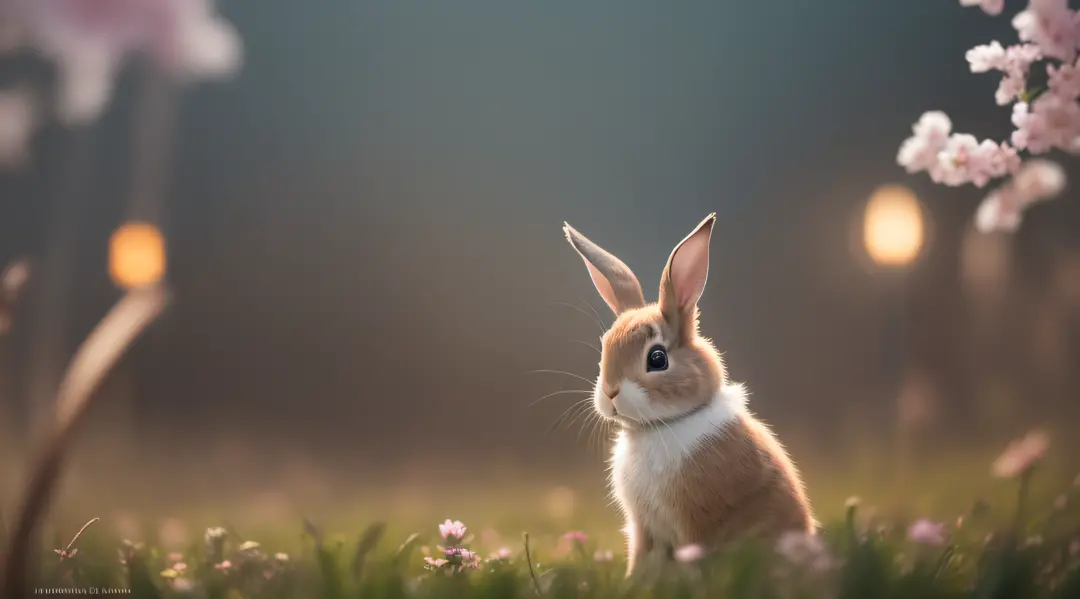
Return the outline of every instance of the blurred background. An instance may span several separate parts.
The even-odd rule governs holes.
[[[1080,203],[1070,194],[1032,210],[1016,236],[975,233],[971,219],[984,190],[938,186],[896,165],[897,148],[924,110],[946,110],[959,130],[1004,140],[1010,129],[1008,109],[994,105],[997,76],[970,74],[963,52],[977,44],[1016,37],[1008,22],[949,2],[713,2],[673,7],[666,3],[308,2],[222,0],[218,8],[238,29],[244,44],[244,67],[234,80],[188,89],[181,98],[158,219],[167,241],[171,306],[108,379],[64,481],[68,498],[136,513],[222,505],[234,493],[263,497],[270,513],[354,497],[443,517],[478,509],[482,497],[503,501],[505,510],[581,513],[583,501],[605,515],[605,441],[572,406],[585,395],[552,392],[587,389],[596,372],[598,336],[612,318],[559,229],[565,220],[631,265],[652,302],[668,252],[708,213],[717,213],[701,329],[722,351],[732,378],[749,385],[752,409],[772,426],[805,470],[812,497],[827,510],[839,510],[847,494],[890,496],[903,479],[905,492],[964,497],[994,489],[988,463],[1008,441],[1035,426],[1051,430],[1054,480],[1069,481],[1077,465],[1074,432],[1080,409]],[[53,299],[62,326],[47,359],[58,369],[120,294],[107,274],[108,239],[128,211],[139,81],[126,70],[105,116],[79,133],[54,125],[38,132],[28,167],[0,175],[0,260],[28,257],[32,274],[2,347],[5,494],[18,491],[32,419],[44,272],[34,270],[50,251],[68,255],[63,293]],[[864,236],[867,201],[881,185],[905,185],[919,200],[917,254],[890,268],[872,261]],[[0,74],[49,77],[33,60],[5,59]]]

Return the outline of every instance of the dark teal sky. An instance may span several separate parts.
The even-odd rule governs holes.
[[[934,243],[909,285],[909,345],[915,363],[926,365],[955,406],[968,405],[972,391],[961,373],[964,306],[956,282],[957,241],[980,196],[974,189],[948,189],[905,174],[894,162],[897,148],[923,110],[945,109],[961,129],[1002,138],[1008,131],[1008,109],[993,105],[994,75],[970,75],[963,54],[973,44],[1014,36],[1006,18],[993,19],[951,0],[711,2],[429,1],[402,2],[235,0],[221,4],[244,38],[246,65],[236,81],[199,87],[186,97],[167,202],[174,304],[124,367],[138,379],[137,411],[149,430],[197,431],[381,458],[439,446],[474,452],[564,458],[582,453],[575,433],[544,433],[570,401],[567,395],[529,409],[534,398],[579,381],[524,373],[549,367],[594,377],[596,356],[568,339],[595,341],[598,331],[584,316],[551,303],[586,301],[604,310],[560,228],[564,219],[625,260],[639,275],[651,300],[670,248],[710,211],[718,213],[702,328],[725,353],[732,376],[752,388],[756,410],[796,438],[829,437],[848,408],[880,405],[883,286],[850,252],[851,219],[874,187],[890,181],[912,185],[925,201],[934,224]],[[95,172],[81,221],[72,338],[85,333],[116,296],[103,270],[106,238],[123,213],[132,91],[129,80],[96,134]],[[3,255],[39,250],[64,137],[47,131],[35,172],[3,182]],[[1039,208],[1019,236],[1036,282],[1045,253],[1074,242],[1080,215],[1073,200]]]

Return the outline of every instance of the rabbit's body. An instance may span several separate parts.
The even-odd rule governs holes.
[[[629,551],[633,560],[653,550],[668,553],[681,546],[697,544],[712,550],[745,534],[771,537],[790,530],[812,531],[815,525],[798,476],[788,457],[764,426],[745,409],[745,389],[740,385],[727,385],[701,410],[682,419],[641,430],[623,429],[617,436],[612,456],[612,484],[614,495],[626,514]]]
[[[708,244],[714,219],[712,215],[674,249],[661,278],[660,301],[646,305],[636,276],[620,261],[566,225],[567,238],[584,259],[597,290],[618,317],[604,336],[600,370],[592,399],[598,413],[621,426],[612,455],[612,492],[625,513],[628,550],[628,574],[650,553],[665,559],[678,547],[695,543],[709,551],[746,535],[771,538],[788,531],[813,532],[816,526],[797,470],[774,435],[746,409],[746,389],[728,382],[723,361],[710,341],[698,336],[697,303],[705,285],[708,268]]]

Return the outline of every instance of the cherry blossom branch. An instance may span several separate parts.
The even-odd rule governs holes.
[[[1025,209],[1040,200],[1053,198],[1061,193],[1066,183],[1063,168],[1051,161],[1029,158],[1056,150],[1080,155],[1080,63],[1076,60],[1080,45],[1080,14],[1068,7],[1068,0],[1029,0],[1028,6],[1011,20],[1020,42],[1005,48],[998,40],[970,49],[965,56],[973,73],[1000,72],[1002,77],[995,95],[996,104],[1003,106],[1013,103],[1011,120],[1015,128],[1008,141],[979,140],[972,134],[954,132],[952,120],[942,111],[929,111],[923,114],[899,149],[896,161],[910,173],[927,172],[934,182],[950,186],[971,184],[981,189],[995,179],[1012,178],[987,195],[976,214],[976,226],[983,231],[1015,231],[1019,226]],[[1004,9],[1004,0],[959,0],[962,6],[978,6],[989,15],[1000,15]],[[1037,88],[1029,86],[1035,64],[1045,63],[1046,86]]]

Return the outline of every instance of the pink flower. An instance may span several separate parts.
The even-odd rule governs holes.
[[[1043,93],[1031,104],[1020,102],[1014,105],[1012,121],[1016,129],[1012,135],[1012,143],[1019,149],[1026,149],[1033,154],[1041,154],[1053,148],[1058,148],[1069,151],[1075,150],[1080,134],[1080,103],[1054,93]]]
[[[995,476],[1003,478],[1012,478],[1030,471],[1044,457],[1049,445],[1049,437],[1044,431],[1035,430],[1030,432],[1022,438],[1009,444],[1005,450],[993,464],[992,472]]]
[[[452,564],[459,567],[459,571],[467,567],[472,568],[479,568],[481,561],[477,554],[464,548],[458,548],[445,548],[444,551],[446,558]]]
[[[1056,196],[1062,192],[1066,183],[1066,176],[1063,168],[1057,163],[1040,159],[1027,160],[1013,177],[1012,185],[1016,188],[1019,195],[1025,199],[1025,205],[1039,199],[1047,199]]]
[[[433,568],[439,568],[449,563],[447,559],[437,559],[430,557],[425,557],[424,562]]]
[[[692,563],[701,559],[704,555],[704,550],[699,544],[691,544],[680,547],[675,550],[675,557],[677,561],[684,563]]]
[[[837,564],[828,551],[818,534],[795,530],[784,533],[778,540],[775,548],[776,552],[792,563],[803,566],[809,566],[814,569],[823,571],[831,569]]]
[[[943,111],[928,111],[921,116],[919,120],[913,127],[913,135],[903,142],[896,161],[910,173],[914,173],[934,168],[938,163],[938,154],[944,149],[952,128],[952,124],[949,118]]]
[[[1021,224],[1023,211],[1038,201],[1055,197],[1065,188],[1065,172],[1058,164],[1045,160],[1036,159],[1025,162],[1010,181],[987,196],[976,211],[975,220],[976,228],[982,232],[1015,232]]]
[[[133,53],[147,53],[164,72],[185,79],[221,78],[231,75],[240,65],[240,46],[238,37],[232,27],[215,13],[212,0],[17,0],[13,8],[15,18],[24,26],[32,43],[43,53],[58,62],[60,77],[60,117],[67,122],[84,122],[97,116],[107,104],[114,82],[126,58]]]
[[[1068,0],[1030,0],[1028,8],[1015,16],[1012,23],[1022,41],[1034,43],[1040,47],[1044,56],[1070,62],[1075,58],[1079,41],[1077,12],[1068,8]]]
[[[925,519],[920,519],[911,525],[908,531],[908,538],[917,543],[929,545],[939,545],[944,543],[945,539],[945,525],[942,523],[938,523]]]
[[[214,568],[221,571],[226,571],[232,567],[232,563],[228,559],[214,565]]]
[[[1004,0],[960,0],[960,4],[963,6],[978,6],[987,14],[993,16],[999,15],[1003,11],[1004,5]]]
[[[491,554],[489,559],[494,560],[503,560],[508,559],[512,557],[512,553],[510,549],[506,547],[502,547],[496,552]]]
[[[444,523],[439,525],[439,530],[442,537],[449,542],[459,542],[464,538],[467,528],[461,521],[452,521],[448,518]]]
[[[1020,44],[1004,48],[998,41],[993,41],[989,44],[977,46],[965,53],[973,74],[994,70],[1003,72],[1004,76],[995,95],[998,105],[1005,105],[1017,98],[1026,90],[1027,77],[1031,64],[1041,58],[1041,51],[1038,46],[1031,44]]]
[[[970,65],[971,72],[976,73],[986,72],[992,70],[997,70],[1004,71],[1006,62],[1005,58],[1006,54],[1004,47],[997,41],[992,41],[990,44],[980,45],[968,50],[965,56]]]
[[[1030,44],[1022,44],[1012,46],[1005,50],[1004,63],[1001,70],[1005,74],[995,94],[997,104],[1003,106],[1017,99],[1026,91],[1028,74],[1031,64],[1041,58],[1041,51],[1038,46]]]
[[[1047,65],[1048,82],[1049,93],[1052,93],[1060,97],[1074,100],[1080,97],[1080,61],[1075,63],[1058,65],[1050,64]]]
[[[987,195],[976,210],[975,219],[976,229],[983,233],[998,232],[1015,232],[1019,228],[1022,218],[1020,207],[1014,192],[1003,188],[994,191]]]
[[[563,534],[563,539],[576,543],[585,544],[588,540],[588,536],[584,532],[578,531],[571,531]]]
[[[1019,159],[1014,149],[1006,144],[998,144],[990,140],[978,142],[974,136],[967,134],[953,134],[948,139],[943,149],[938,153],[937,164],[930,168],[931,179],[936,182],[951,186],[962,185],[969,182],[978,187],[984,187],[991,178],[1000,177],[1015,169],[1019,164]]]

